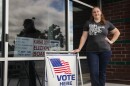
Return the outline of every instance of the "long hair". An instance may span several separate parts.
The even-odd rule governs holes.
[[[101,13],[101,19],[100,24],[104,25],[106,22],[106,20],[103,13],[102,14],[102,9],[101,11],[100,7],[96,6],[95,5],[92,9],[93,12],[94,8],[96,8],[100,9]],[[94,21],[94,18],[91,14],[90,20],[93,21]],[[91,11],[91,13],[92,13],[92,12]]]

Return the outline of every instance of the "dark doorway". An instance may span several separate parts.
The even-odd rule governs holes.
[[[73,44],[74,49],[78,48],[79,44],[83,29],[83,26],[87,20],[88,20],[91,13],[89,12],[91,12],[91,8],[84,6],[78,3],[74,2],[73,5],[73,40],[74,46]],[[85,48],[84,46],[80,53],[80,56],[84,56],[85,54]]]
[[[73,48],[76,49],[78,48],[79,44],[83,29],[83,27],[86,21],[89,20],[89,19],[91,15],[91,10],[92,8],[85,6],[76,2],[73,2]],[[89,81],[90,80],[89,75],[89,73],[87,63],[87,59],[81,59],[81,63],[82,73],[88,76],[86,77],[85,81]],[[92,6],[96,5],[97,4],[97,0],[86,0],[87,1],[83,0],[81,1],[85,1],[84,2],[91,5]],[[79,54],[81,55],[79,56],[86,56],[85,50],[86,52],[86,45],[85,47],[86,43]],[[93,3],[91,2],[93,1]]]
[[[76,2],[73,2],[73,47],[74,49],[78,48],[79,44],[83,29],[83,27],[86,21],[89,20],[89,19],[91,15],[91,10],[92,8],[85,6]],[[85,1],[83,0],[84,2],[91,5],[91,6],[95,6],[97,4],[97,0],[87,0]],[[81,51],[80,54],[80,56],[85,56],[85,51],[86,47],[84,46]]]

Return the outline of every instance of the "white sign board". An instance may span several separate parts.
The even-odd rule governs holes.
[[[66,55],[68,56],[64,55],[53,55],[55,54],[51,55],[45,56],[46,60],[47,76],[48,84],[47,82],[48,86],[78,86],[77,83],[78,79],[77,66],[76,66],[77,64],[76,55]]]
[[[27,57],[31,57],[33,54],[33,39],[32,38],[18,37],[17,36],[15,43],[15,49],[16,53],[15,51],[14,56],[15,56],[24,57],[22,56]]]
[[[14,55],[16,57],[33,57],[31,56],[36,57],[43,57],[45,52],[45,51],[49,51],[49,50],[53,51],[60,50],[60,42],[56,40],[49,40],[39,39],[33,38],[21,37],[17,37],[15,41],[15,47],[14,52],[15,50]]]

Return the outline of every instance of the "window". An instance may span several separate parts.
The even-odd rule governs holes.
[[[2,44],[2,23],[3,25],[2,20],[2,0],[0,0],[0,59],[2,55],[2,47],[3,49]]]
[[[43,57],[44,55],[44,51],[45,51],[52,50],[50,51],[57,50],[66,50],[66,25],[65,20],[65,0],[48,0],[50,1],[42,0],[9,0],[9,47],[9,57]]]

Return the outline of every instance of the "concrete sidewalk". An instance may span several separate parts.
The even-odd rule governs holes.
[[[130,86],[130,85],[121,84],[111,83],[106,83],[106,86]],[[88,84],[84,84],[83,86],[91,86],[91,84],[89,82]]]
[[[83,74],[83,81],[84,85],[82,86],[91,86],[90,82],[90,78],[89,75],[90,77],[89,73],[85,73],[87,74]],[[110,83],[106,82],[106,86],[130,86],[130,85],[121,84],[115,83]],[[81,86],[81,83],[80,78],[79,76],[79,81],[80,85],[78,86]]]

